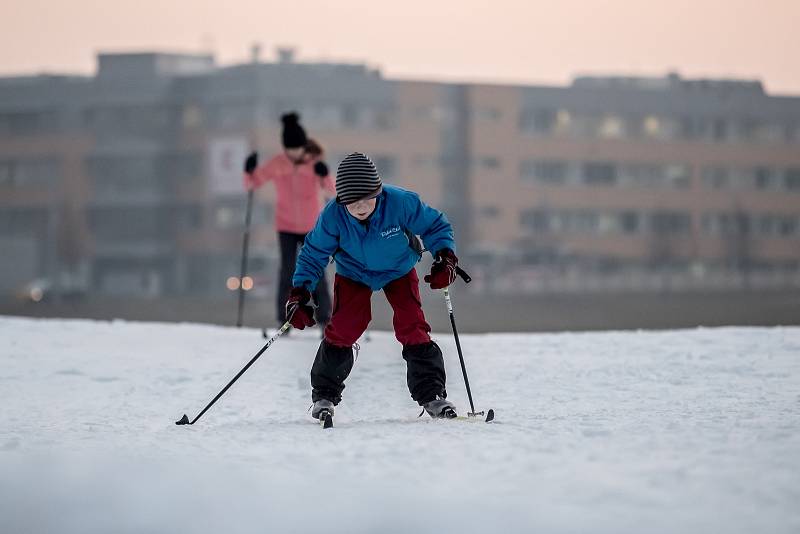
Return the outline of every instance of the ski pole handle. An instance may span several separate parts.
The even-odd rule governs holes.
[[[458,266],[456,266],[456,274],[462,278],[463,279],[465,283],[470,283],[472,279],[471,278],[465,271]]]

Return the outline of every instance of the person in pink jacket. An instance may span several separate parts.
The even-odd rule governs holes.
[[[280,248],[281,261],[276,299],[276,310],[279,327],[285,322],[286,318],[284,303],[288,297],[299,248],[304,244],[306,235],[314,226],[322,207],[320,191],[331,197],[335,196],[335,187],[323,158],[324,154],[321,148],[313,139],[309,139],[299,122],[299,114],[292,112],[281,116],[283,125],[282,138],[284,152],[275,156],[264,164],[258,165],[258,155],[255,151],[247,157],[244,167],[245,187],[249,190],[258,188],[268,182],[273,182],[277,192],[277,203],[275,211],[275,222]],[[330,319],[331,309],[331,299],[324,276],[313,295],[317,304],[316,319],[323,330]]]

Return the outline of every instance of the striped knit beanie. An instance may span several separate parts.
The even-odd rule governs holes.
[[[382,191],[382,181],[373,162],[365,154],[354,152],[345,157],[339,165],[337,170],[336,181],[337,203],[342,204],[348,204],[368,197],[375,196]]]

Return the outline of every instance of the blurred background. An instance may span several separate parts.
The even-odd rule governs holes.
[[[440,2],[433,6],[417,0],[384,7],[365,1],[295,4],[186,2],[121,1],[101,6],[82,0],[58,5],[0,0],[6,25],[0,45],[0,314],[109,318],[235,324],[240,283],[246,288],[245,325],[273,326],[278,255],[274,225],[274,191],[269,184],[259,190],[253,212],[248,276],[239,281],[246,198],[242,182],[242,161],[251,149],[259,150],[263,161],[280,150],[280,114],[297,109],[309,134],[323,144],[331,169],[351,150],[369,153],[386,181],[419,192],[428,203],[445,211],[456,229],[460,261],[474,282],[455,286],[453,297],[460,330],[479,331],[661,328],[735,324],[800,324],[800,124],[799,3],[792,1],[689,1]],[[447,330],[450,323],[440,294],[423,289],[427,316],[436,330]],[[391,316],[382,296],[373,299],[376,328],[391,328]]]

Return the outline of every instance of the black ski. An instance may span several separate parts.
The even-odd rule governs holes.
[[[478,421],[477,416],[485,414],[482,412],[478,412],[474,414],[469,416],[460,416],[456,417],[457,420],[461,420]],[[494,421],[495,415],[493,409],[489,409],[486,413],[484,419],[483,417],[483,422],[489,423]]]
[[[333,428],[333,417],[331,413],[327,410],[322,410],[319,415],[319,420],[321,425],[323,429]]]
[[[488,423],[492,422],[495,418],[495,414],[493,409],[489,409],[486,413],[482,412],[478,412],[470,414],[467,416],[458,416],[455,411],[450,408],[446,408],[439,416],[433,419],[446,419],[466,421],[481,421],[476,416],[484,416],[482,421]],[[422,411],[418,417],[422,417],[424,410]]]

